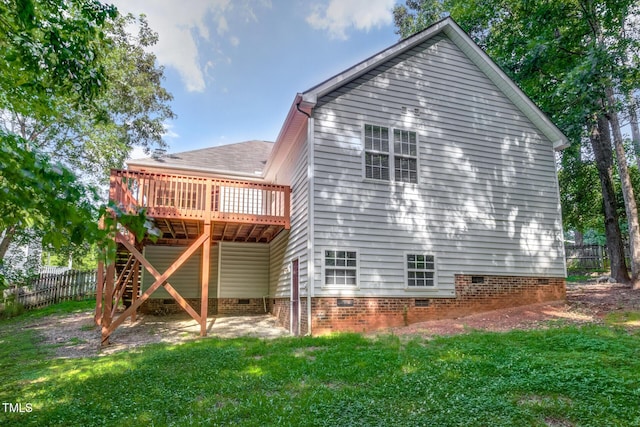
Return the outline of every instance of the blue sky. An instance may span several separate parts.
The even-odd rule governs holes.
[[[151,27],[159,34],[160,41],[153,49],[160,65],[165,67],[165,87],[175,96],[171,106],[179,118],[167,124],[166,140],[170,146],[170,153],[254,139],[275,140],[296,93],[303,91],[398,41],[398,36],[394,31],[392,12],[395,0],[121,0],[110,0],[124,13],[145,14]],[[141,153],[136,151],[131,157],[141,157]]]

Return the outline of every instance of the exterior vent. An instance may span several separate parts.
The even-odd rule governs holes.
[[[538,280],[538,284],[543,285],[549,285],[550,282],[549,279],[545,278],[539,278]]]
[[[481,284],[485,283],[485,277],[483,276],[472,276],[471,279],[471,283],[476,284]]]
[[[430,300],[428,299],[415,299],[415,307],[428,307],[430,304]]]
[[[162,303],[165,305],[170,305],[175,304],[175,300],[171,299],[163,299]]]
[[[419,108],[415,108],[414,110],[414,114],[417,116],[421,115],[420,114],[420,110]]]
[[[337,306],[340,307],[353,307],[354,305],[354,300],[352,299],[337,299]]]
[[[246,305],[250,304],[250,299],[238,299],[238,302],[236,302],[240,305]]]

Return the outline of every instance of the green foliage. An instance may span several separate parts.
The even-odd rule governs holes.
[[[98,218],[97,197],[96,192],[80,183],[73,172],[61,164],[52,163],[47,155],[28,149],[26,141],[14,134],[10,134],[0,129],[0,196],[0,231],[16,226],[47,231],[42,235],[43,244],[58,248],[67,245],[79,244],[85,241],[96,241],[99,234],[97,223]]]
[[[640,406],[630,403],[638,399],[637,376],[640,364],[635,356],[640,349],[640,335],[605,327],[562,328],[512,333],[474,333],[448,338],[402,340],[392,335],[372,339],[350,334],[313,338],[286,338],[268,341],[251,338],[225,340],[210,338],[179,345],[151,345],[139,350],[96,358],[74,359],[44,359],[48,352],[29,329],[26,334],[15,334],[15,329],[0,327],[0,368],[6,373],[0,399],[33,403],[32,414],[0,414],[4,425],[116,424],[121,425],[373,425],[506,426],[545,425],[549,419],[565,425],[599,426],[604,425],[632,426],[640,423]]]
[[[104,69],[99,63],[104,35],[103,28],[106,20],[116,16],[115,8],[95,0],[7,0],[0,3],[0,93],[0,109],[5,109],[31,117],[55,116],[61,98],[77,106],[92,99],[101,89],[104,83]]]
[[[115,225],[105,231],[97,230],[97,219],[106,209],[98,210],[99,199],[88,181],[103,182],[111,167],[121,167],[135,144],[149,150],[156,146],[163,147],[164,122],[174,116],[167,104],[173,97],[162,87],[163,69],[155,66],[155,57],[146,50],[158,40],[143,17],[120,16],[114,7],[95,0],[9,0],[0,2],[0,140],[0,262],[4,257],[9,241],[30,232],[36,232],[46,248],[58,251],[77,252],[96,242],[104,242],[109,232],[113,233]],[[137,36],[130,36],[125,30],[136,25],[140,28]]]
[[[157,35],[150,30],[144,17],[136,18],[128,15],[109,20],[105,25],[105,39],[100,63],[107,82],[92,102],[80,108],[60,108],[55,121],[29,122],[29,135],[35,135],[32,142],[35,146],[55,154],[56,158],[64,161],[83,173],[99,182],[104,182],[111,168],[121,168],[135,144],[148,151],[167,146],[162,137],[165,131],[164,124],[175,116],[168,105],[173,97],[162,87],[163,67],[156,67],[156,58],[147,49],[157,41]],[[126,31],[138,27],[139,33],[134,37]],[[20,116],[13,116],[7,124],[20,120]]]

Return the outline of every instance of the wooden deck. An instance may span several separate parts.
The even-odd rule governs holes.
[[[111,171],[110,190],[110,199],[126,211],[132,212],[139,207],[146,208],[148,217],[153,218],[157,226],[163,233],[157,244],[182,245],[189,244],[201,235],[204,223],[212,223],[211,242],[221,241],[270,242],[281,230],[290,228],[290,187],[286,186],[192,176],[119,170]]]

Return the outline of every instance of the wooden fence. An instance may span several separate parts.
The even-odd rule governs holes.
[[[96,287],[96,271],[81,271],[71,270],[61,274],[41,274],[37,279],[33,280],[30,286],[10,289],[8,293],[16,295],[16,302],[18,302],[28,309],[42,307],[52,304],[68,300],[79,298],[85,298],[95,295]]]
[[[568,269],[583,270],[603,270],[609,268],[609,262],[606,247],[599,245],[565,245],[565,252]]]

